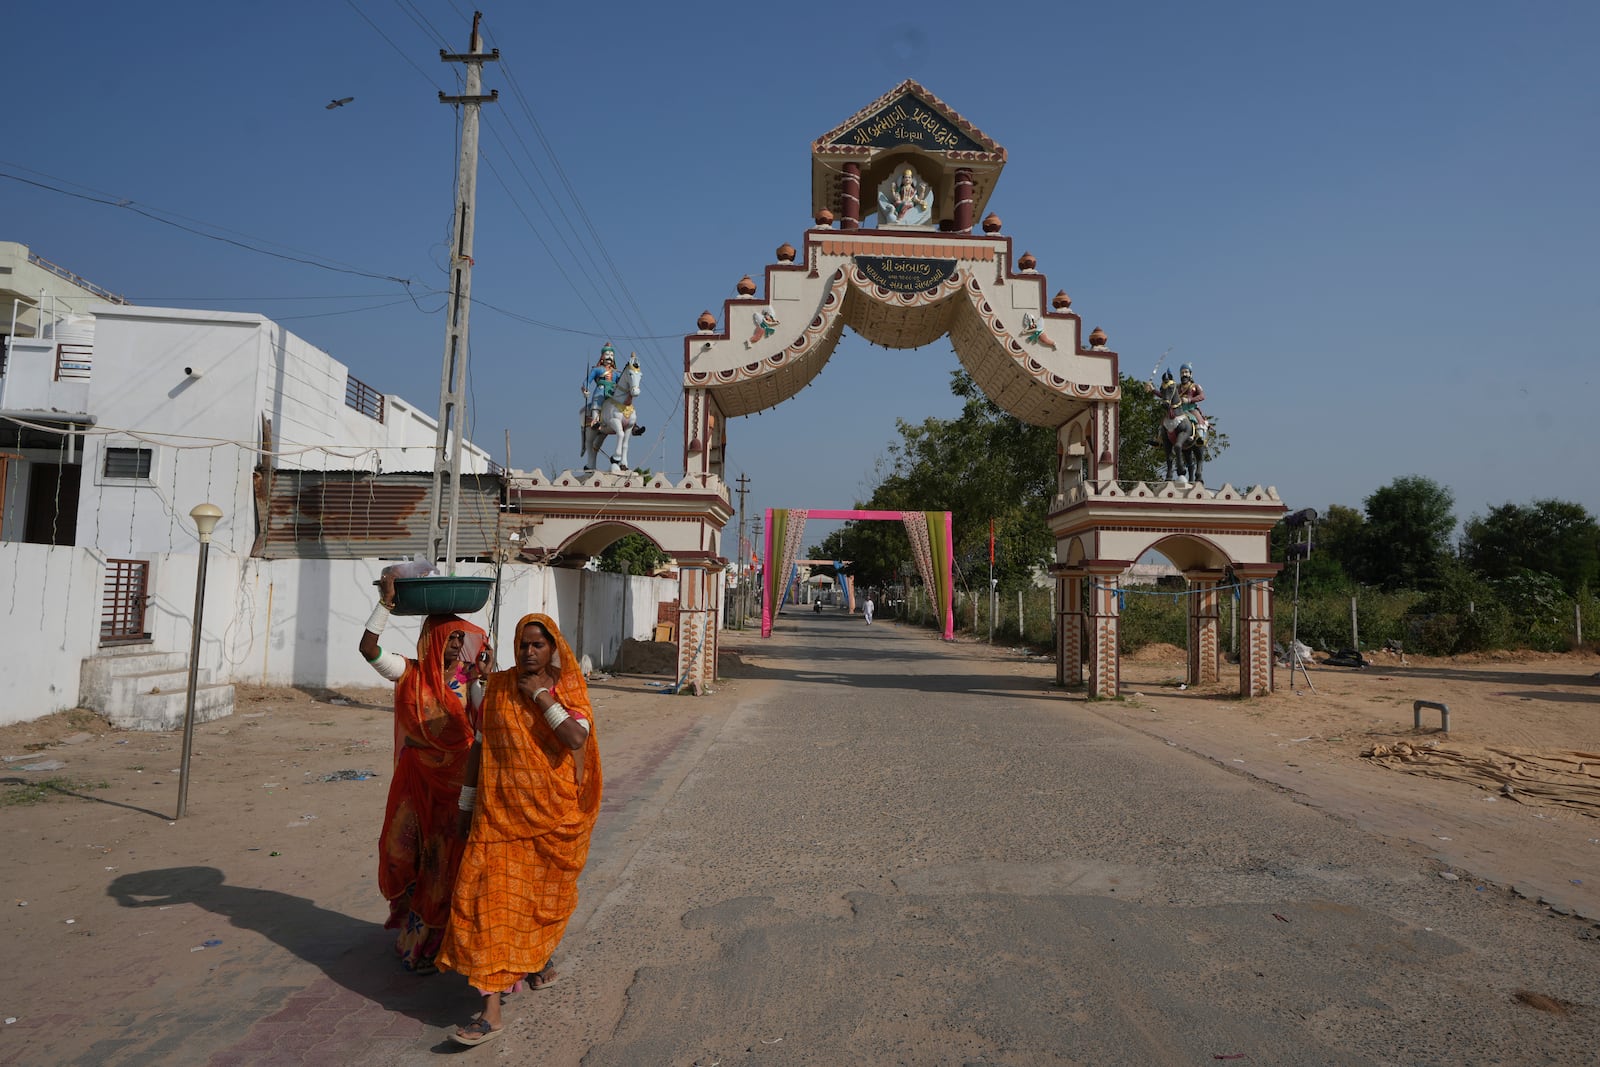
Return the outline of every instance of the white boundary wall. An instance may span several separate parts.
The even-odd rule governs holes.
[[[0,724],[25,721],[78,705],[81,660],[97,651],[100,616],[100,594],[104,572],[103,560],[86,549],[0,541],[0,644],[6,651],[0,658]]]
[[[377,595],[373,584],[386,561],[240,559],[214,544],[209,558],[199,667],[211,669],[214,682],[318,688],[383,685],[356,649]],[[10,588],[0,581],[0,640],[10,651],[0,663],[0,724],[27,721],[78,705],[81,662],[97,653],[105,559],[92,549],[0,542],[0,575],[9,575]],[[503,568],[498,662],[509,666],[515,625],[525,613],[551,614],[576,651],[601,668],[614,663],[624,637],[649,640],[660,603],[677,599],[677,579],[646,578],[518,564]],[[198,558],[191,554],[159,554],[151,560],[146,628],[151,634],[151,644],[127,647],[188,654]],[[395,616],[383,637],[383,646],[412,656],[421,619]],[[457,573],[493,575],[491,564],[464,564]],[[470,619],[487,629],[493,601]]]

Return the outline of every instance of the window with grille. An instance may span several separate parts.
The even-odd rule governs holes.
[[[152,450],[145,448],[129,448],[109,447],[105,450],[104,463],[104,477],[111,479],[149,479],[152,465]]]

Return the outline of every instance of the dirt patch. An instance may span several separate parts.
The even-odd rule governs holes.
[[[1186,651],[1170,644],[1160,643],[1152,643],[1123,656],[1124,661],[1139,663],[1155,663],[1175,661],[1181,664],[1186,662]]]

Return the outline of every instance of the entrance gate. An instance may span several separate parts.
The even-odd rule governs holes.
[[[1158,544],[1191,582],[1190,681],[1216,680],[1216,591],[1228,569],[1244,585],[1239,693],[1252,696],[1272,689],[1272,579],[1280,567],[1267,561],[1268,532],[1287,509],[1272,488],[1121,482],[1118,477],[1119,358],[1098,326],[1088,334],[1064,289],[1052,294],[1033,254],[1017,255],[997,213],[985,212],[1007,158],[1005,149],[916,82],[907,80],[812,143],[811,218],[799,247],[783,242],[763,272],[764,286],[745,275],[719,316],[705,310],[684,342],[683,479],[646,481],[621,473],[564,474],[515,487],[524,510],[544,513],[523,551],[526,558],[559,558],[575,543],[625,532],[618,510],[659,520],[653,539],[680,563],[681,603],[701,616],[679,631],[679,676],[707,686],[714,679],[718,596],[709,595],[728,563],[717,544],[732,511],[725,479],[729,420],[775,407],[809,384],[831,357],[846,327],[885,348],[917,348],[947,336],[963,366],[986,396],[1019,420],[1055,429],[1057,490],[1048,521],[1057,542],[1058,676],[1065,685],[1086,682],[1093,696],[1118,695],[1118,592],[1121,576],[1144,551]]]

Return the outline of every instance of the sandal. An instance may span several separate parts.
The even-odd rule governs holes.
[[[538,991],[549,987],[559,980],[559,972],[554,969],[553,962],[549,962],[539,971],[530,973],[508,990],[501,993],[501,999],[502,1005],[515,993],[523,989]]]
[[[503,1027],[493,1027],[480,1015],[467,1024],[450,1031],[449,1036],[451,1040],[458,1044],[469,1047],[478,1045],[499,1035]]]
[[[526,981],[529,989],[535,991],[542,990],[556,983],[559,979],[559,972],[555,970],[552,963],[548,963],[541,970],[528,975]]]

